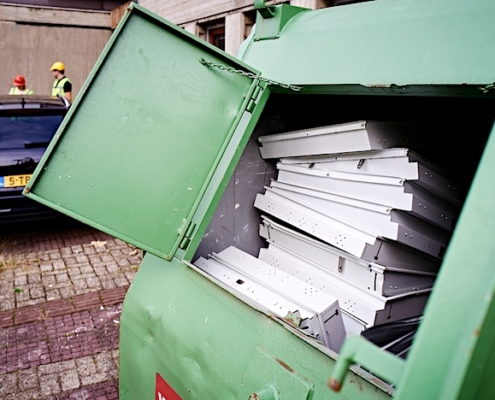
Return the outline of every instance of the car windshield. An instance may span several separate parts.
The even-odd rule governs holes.
[[[48,145],[62,121],[64,116],[62,115],[50,115],[40,116],[8,116],[0,117],[0,149],[15,149],[31,147],[45,147]]]

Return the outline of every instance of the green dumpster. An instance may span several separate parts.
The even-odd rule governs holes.
[[[26,196],[145,250],[144,259],[124,301],[120,334],[120,399],[159,399],[383,399],[483,399],[495,396],[495,384],[490,378],[494,356],[494,299],[495,215],[493,199],[495,95],[494,4],[492,0],[414,0],[381,0],[314,11],[286,5],[266,6],[262,0],[254,2],[258,13],[255,28],[235,59],[132,2],[54,138],[24,192]],[[390,305],[389,316],[422,316],[408,353],[399,356],[359,336],[349,334],[342,345],[326,345],[324,333],[334,340],[336,335],[300,316],[305,304],[289,315],[275,313],[258,298],[234,289],[224,274],[213,276],[197,261],[210,257],[220,260],[224,250],[232,246],[250,258],[267,245],[259,227],[264,220],[256,201],[276,177],[279,159],[260,155],[260,141],[267,152],[270,140],[291,131],[306,137],[308,131],[324,126],[339,126],[358,121],[385,121],[435,127],[410,133],[406,143],[449,173],[463,188],[456,201],[458,214],[447,249],[424,256],[402,244],[398,247],[416,267],[435,269],[433,290],[418,290],[399,311]],[[305,242],[329,251],[340,246],[339,262],[345,258],[346,240],[319,242],[316,220],[313,213],[304,214],[315,221],[309,229],[299,217],[299,229],[289,232]],[[265,233],[293,217],[281,213],[263,227]],[[291,291],[279,285],[273,293],[285,300]],[[339,310],[329,318],[339,326]],[[358,232],[367,247],[374,241]],[[265,281],[252,281],[263,291]],[[318,291],[320,299],[334,299]],[[238,278],[235,283],[240,287],[246,282]],[[377,238],[384,247],[391,242]],[[320,318],[326,310],[314,311]],[[274,199],[265,209],[273,210]],[[352,321],[364,324],[361,317]]]

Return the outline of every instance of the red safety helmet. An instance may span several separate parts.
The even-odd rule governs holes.
[[[19,75],[15,77],[13,83],[18,86],[24,86],[25,84],[25,80],[24,76],[20,75]]]

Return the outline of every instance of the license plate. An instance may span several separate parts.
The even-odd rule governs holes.
[[[30,179],[32,175],[30,174],[28,175],[14,175],[10,176],[0,177],[0,188],[22,187],[26,185]]]

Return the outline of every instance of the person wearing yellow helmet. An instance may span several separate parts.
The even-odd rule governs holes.
[[[34,92],[26,87],[26,82],[24,76],[20,75],[19,75],[15,77],[13,81],[14,87],[10,88],[9,95],[32,95],[33,93]]]
[[[72,103],[72,84],[70,80],[65,76],[65,67],[64,63],[57,61],[51,66],[50,70],[52,71],[54,79],[54,83],[52,89],[52,96],[57,97],[64,97]]]

